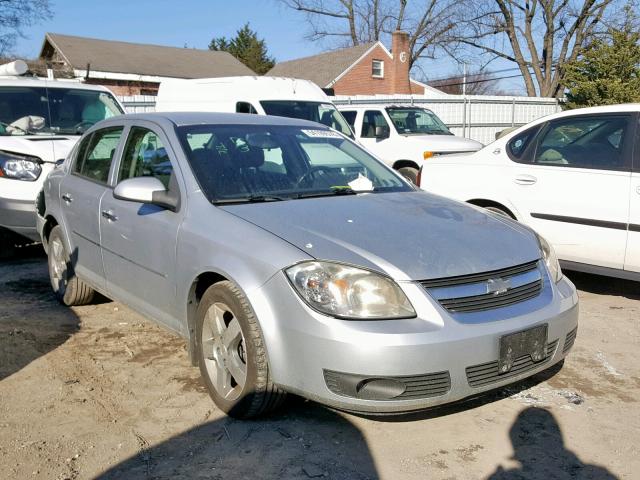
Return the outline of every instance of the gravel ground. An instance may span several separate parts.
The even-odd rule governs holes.
[[[474,400],[405,417],[373,419],[337,412],[298,398],[289,399],[282,411],[266,420],[242,422],[226,418],[210,400],[186,354],[185,342],[117,303],[106,301],[90,306],[68,309],[57,304],[50,293],[44,257],[33,247],[22,252],[20,258],[0,263],[0,479],[77,479],[94,478],[157,479],[297,478],[364,479],[532,479],[575,478],[579,479],[640,478],[640,284],[587,275],[567,274],[581,290],[581,323],[575,347],[563,367]]]

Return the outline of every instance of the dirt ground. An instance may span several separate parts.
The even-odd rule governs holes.
[[[45,258],[34,248],[15,260],[0,262],[0,479],[157,479],[260,479],[265,478],[394,479],[638,479],[640,472],[640,284],[587,275],[567,274],[580,289],[581,319],[577,342],[563,368],[467,402],[406,417],[366,418],[338,412],[298,398],[289,399],[282,411],[266,420],[243,422],[229,419],[216,409],[199,381],[198,371],[189,365],[184,342],[116,303],[105,300],[97,305],[70,309],[58,305],[50,293]]]

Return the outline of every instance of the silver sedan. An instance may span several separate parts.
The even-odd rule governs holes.
[[[563,276],[551,246],[530,229],[509,219],[418,190],[348,138],[321,125],[300,120],[242,114],[160,113],[113,117],[88,130],[64,163],[49,174],[38,202],[38,228],[48,255],[52,288],[65,305],[87,304],[97,291],[127,305],[186,338],[192,362],[198,365],[215,404],[233,417],[248,418],[273,410],[289,391],[343,410],[374,413],[401,413],[450,402],[523,379],[564,360],[576,337],[579,304],[574,286]]]

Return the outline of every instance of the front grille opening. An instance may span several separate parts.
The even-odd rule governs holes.
[[[528,263],[500,270],[462,276],[421,281],[421,285],[438,301],[443,308],[452,313],[462,313],[479,312],[508,306],[526,301],[535,298],[541,293],[543,286],[543,279],[537,260]],[[499,281],[506,286],[503,291],[490,291],[491,282]]]
[[[567,353],[573,346],[575,342],[577,335],[577,327],[576,327],[566,335],[566,336],[563,348],[563,353]]]

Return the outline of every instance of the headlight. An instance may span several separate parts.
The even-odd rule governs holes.
[[[310,261],[295,265],[285,270],[286,274],[297,292],[308,305],[319,312],[340,318],[351,319],[394,319],[415,317],[415,311],[404,293],[394,281],[384,276],[360,268],[329,262]]]
[[[26,181],[34,181],[38,179],[42,170],[39,159],[32,157],[27,157],[5,152],[0,152],[0,177]]]
[[[540,246],[543,256],[543,258],[551,275],[551,277],[555,283],[559,282],[563,276],[560,265],[554,250],[552,246],[541,236],[537,235]]]

